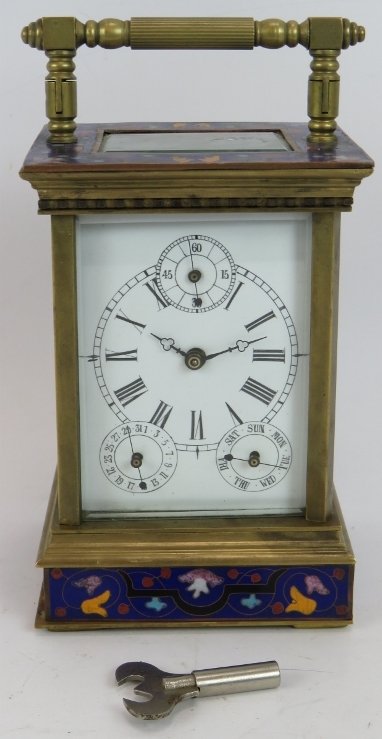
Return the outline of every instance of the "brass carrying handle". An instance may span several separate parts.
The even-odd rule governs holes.
[[[90,20],[85,25],[73,17],[45,17],[24,27],[21,35],[24,43],[45,52],[48,57],[46,84],[46,114],[49,119],[49,144],[72,144],[78,142],[74,132],[76,128],[77,102],[74,58],[77,48],[84,44],[91,48],[98,45],[107,49],[129,46],[133,49],[250,49],[259,46],[270,49],[278,49],[286,45],[292,48],[300,44],[309,50],[312,57],[308,91],[309,139],[311,143],[335,143],[336,120],[339,104],[339,92],[338,57],[342,50],[363,41],[365,37],[365,29],[347,19],[338,17],[325,17],[309,18],[302,23],[272,19],[257,21],[251,18],[132,18],[129,22],[108,18],[98,22]]]

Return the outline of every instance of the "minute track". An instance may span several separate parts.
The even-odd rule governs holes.
[[[296,375],[299,356],[296,330],[292,319],[283,301],[271,286],[256,274],[247,269],[237,265],[236,272],[237,276],[243,278],[259,287],[270,297],[277,308],[288,330],[290,346],[290,366],[288,376],[281,390],[273,396],[275,402],[271,402],[267,414],[260,419],[262,422],[269,423],[282,408],[292,389]],[[268,316],[269,326],[273,324],[274,319],[270,314],[275,313],[274,307],[271,311],[267,311],[259,316],[261,317]],[[250,326],[255,322],[251,322],[245,326]],[[244,295],[242,290],[239,295]],[[267,366],[266,362],[263,366]]]

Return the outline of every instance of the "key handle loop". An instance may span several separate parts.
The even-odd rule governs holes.
[[[335,130],[339,107],[339,92],[338,57],[342,50],[365,40],[365,28],[345,18],[337,17],[311,17],[302,23],[272,19],[259,21],[249,18],[133,18],[129,21],[107,18],[98,22],[90,20],[84,24],[74,17],[43,17],[23,28],[21,36],[24,43],[45,52],[48,57],[46,84],[46,114],[49,119],[49,132],[48,143],[53,144],[73,144],[78,141],[75,135],[77,110],[77,97],[74,58],[77,48],[83,45],[93,48],[98,45],[106,49],[120,48],[124,46],[136,49],[224,49],[249,50],[259,46],[269,49],[277,49],[287,46],[291,48],[301,45],[308,49],[312,59],[308,87],[309,143],[336,143]]]

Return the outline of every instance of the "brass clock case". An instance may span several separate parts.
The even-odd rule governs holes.
[[[337,611],[338,618],[309,620],[309,609],[302,618],[291,616],[287,623],[297,626],[341,626],[351,622],[352,576],[355,561],[335,493],[333,481],[340,221],[341,212],[351,211],[355,187],[373,172],[373,161],[337,127],[339,92],[338,59],[341,50],[364,40],[364,28],[343,18],[311,18],[300,24],[294,21],[239,19],[147,19],[88,21],[85,25],[72,18],[43,18],[23,29],[22,41],[45,52],[49,59],[46,87],[48,125],[42,131],[24,162],[20,175],[38,191],[40,213],[51,215],[52,235],[57,416],[58,465],[36,564],[45,569],[46,614],[42,602],[36,625],[54,629],[101,628],[137,625],[136,621],[56,621],[49,618],[49,573],[59,568],[164,568],[165,578],[174,567],[229,567],[233,579],[242,565],[261,568],[330,567],[341,578],[342,568],[348,568],[348,609]],[[81,477],[76,250],[76,219],[83,214],[148,213],[311,213],[312,243],[307,467],[305,516],[211,516],[89,520],[82,508]],[[75,123],[77,101],[73,58],[82,44],[110,49],[128,46],[135,48],[270,48],[305,46],[312,57],[308,97],[309,123],[231,123],[115,124],[107,126]],[[170,134],[178,136],[203,132],[272,133],[285,142],[280,151],[208,151],[163,151],[154,143],[148,156],[139,151],[105,151],[102,147],[106,138],[115,134]],[[185,356],[186,366],[195,373],[203,367],[206,359],[203,348],[195,345]],[[138,625],[190,625],[190,621],[147,621]],[[258,625],[286,623],[273,611],[274,617],[255,620]],[[259,452],[253,447],[247,467],[256,470],[260,459]],[[192,621],[192,625],[217,625],[222,623],[212,617]],[[223,625],[252,625],[254,621],[237,617]],[[138,473],[143,460],[133,451],[130,464]],[[198,269],[191,268],[187,279],[197,286],[200,279]],[[285,611],[298,610],[293,600]],[[102,603],[97,614],[105,615]]]

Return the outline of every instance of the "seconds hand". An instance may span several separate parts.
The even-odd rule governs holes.
[[[192,254],[190,241],[188,242],[189,244],[190,255],[191,261],[192,271],[195,275],[195,272],[193,260],[193,256]],[[199,297],[197,287],[197,279],[194,283],[196,292],[196,296],[198,303],[199,301]]]
[[[141,471],[140,466],[134,469],[138,469],[139,474],[141,482],[140,481],[139,486],[142,490],[146,490],[147,489],[147,485],[142,479]],[[129,427],[126,427],[130,430],[129,431],[128,435],[132,452],[133,456],[135,454],[131,438],[131,432]]]

